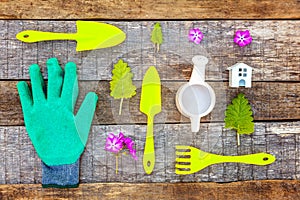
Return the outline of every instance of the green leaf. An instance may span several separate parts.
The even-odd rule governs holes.
[[[156,23],[154,26],[154,27],[151,34],[151,40],[156,46],[157,44],[157,51],[159,51],[159,46],[161,43],[162,45],[163,39],[162,31],[160,23]]]
[[[119,114],[121,114],[121,110],[122,106],[123,98],[130,98],[136,94],[136,86],[132,84],[132,79],[133,75],[130,68],[127,63],[121,59],[114,65],[114,69],[112,71],[112,79],[110,82],[110,91],[111,89],[110,95],[116,99],[121,99],[120,108]]]
[[[235,129],[237,132],[237,134],[250,134],[254,132],[254,126],[252,114],[251,107],[248,102],[249,101],[245,98],[244,94],[238,94],[238,96],[232,100],[232,104],[228,105],[226,110],[225,113],[225,120],[224,118],[225,124],[225,128]]]

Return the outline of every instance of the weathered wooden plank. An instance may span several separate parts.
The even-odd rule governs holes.
[[[254,82],[251,89],[240,88],[238,89],[232,88],[228,89],[228,82],[208,82],[214,88],[216,95],[216,104],[214,109],[208,116],[201,118],[202,122],[218,122],[224,120],[224,112],[227,106],[236,95],[240,92],[244,93],[249,100],[252,107],[254,118],[256,120],[296,120],[300,119],[300,84],[292,82]],[[139,111],[139,106],[141,86],[141,82],[133,82],[137,87],[137,95],[130,99],[125,99],[123,104],[122,115],[118,115],[120,100],[115,100],[110,96],[109,85],[109,81],[85,81],[79,83],[80,87],[80,93],[78,103],[80,105],[86,93],[90,91],[94,91],[98,94],[99,98],[98,104],[93,124],[125,124],[146,123],[146,116]],[[17,81],[0,81],[0,125],[24,125],[23,117],[19,98],[16,87]],[[179,87],[186,82],[169,82],[162,82],[162,112],[156,116],[155,121],[161,123],[186,123],[190,121],[187,118],[182,116],[177,109],[175,102],[176,93]]]
[[[0,182],[4,184],[5,182],[6,184],[6,176],[5,171],[6,171],[5,167],[6,161],[6,145],[5,141],[6,131],[3,127],[1,130],[0,128],[0,153],[2,156],[0,158]]]
[[[252,180],[253,178],[253,167],[256,165],[238,165],[238,169],[237,178],[239,180]],[[237,150],[237,154],[240,155],[250,154],[254,152],[252,150],[253,146],[255,149],[256,147],[257,146],[253,145],[253,137],[249,138],[248,137],[244,137],[239,141],[241,142],[243,146],[242,148],[238,147]],[[266,150],[262,150],[262,152],[266,152]],[[258,177],[258,179],[262,179],[264,178]],[[256,152],[257,152],[257,150],[253,150]],[[260,130],[259,127],[258,130]],[[262,170],[257,170],[260,171]]]
[[[153,64],[157,67],[162,80],[188,80],[193,66],[191,60],[194,55],[201,54],[210,58],[206,72],[206,79],[213,81],[219,80],[228,81],[228,72],[226,68],[238,62],[243,62],[253,67],[253,81],[300,81],[300,75],[299,68],[300,50],[298,43],[300,36],[297,30],[300,25],[300,21],[249,21],[241,20],[227,21],[161,21],[165,41],[161,46],[161,51],[157,55],[150,40],[151,31],[155,22],[149,21],[115,22],[111,21],[107,22],[119,27],[125,31],[127,35],[125,42],[118,46],[107,49],[101,49],[93,51],[75,52],[76,42],[72,41],[50,41],[30,44],[21,42],[15,39],[15,35],[20,31],[27,29],[62,32],[76,32],[75,21],[54,21],[2,20],[0,24],[0,72],[0,79],[28,79],[28,67],[34,63],[39,63],[45,73],[47,71],[45,65],[47,59],[55,55],[63,66],[68,60],[78,63],[79,80],[110,80],[112,67],[121,57],[131,66],[135,80],[141,80],[147,68]],[[233,43],[234,32],[239,29],[250,29],[253,39],[252,45],[242,48]],[[204,32],[204,38],[200,45],[196,45],[188,41],[188,35],[189,28],[198,27]]]
[[[296,156],[294,157],[299,158],[300,156],[300,150],[299,152],[300,146],[300,135],[298,134],[295,135],[296,141],[296,148],[295,146],[296,150]],[[295,178],[298,179],[300,178],[300,170],[299,161],[294,162],[296,163],[296,174]]]
[[[295,135],[287,135],[283,137],[282,136],[281,145],[285,147],[282,152],[283,162],[282,161],[281,174],[282,174],[286,177],[290,177],[288,178],[293,179],[295,178],[296,171],[296,167],[294,163],[296,162],[296,150]]]
[[[266,152],[267,150],[267,143],[266,138],[265,131],[263,127],[265,125],[261,124],[255,124],[256,130],[257,130],[255,135],[253,135],[252,140],[252,145],[251,147],[253,153],[253,151],[258,152]],[[253,180],[262,179],[267,179],[267,171],[263,171],[263,172],[259,170],[259,166],[253,166],[252,175],[251,174]],[[281,131],[280,133],[282,133]]]
[[[0,14],[0,19],[81,19],[93,18],[108,19],[208,19],[212,18],[225,19],[253,19],[261,18],[265,19],[274,18],[299,18],[298,11],[300,7],[298,1],[288,0],[283,2],[279,0],[258,2],[253,0],[233,2],[229,1],[214,1],[204,0],[200,2],[196,0],[189,1],[185,0],[177,1],[169,0],[157,1],[159,0],[150,1],[134,1],[126,0],[121,2],[109,1],[78,1],[80,0],[66,2],[62,1],[45,1],[39,0],[32,2],[22,0],[14,1],[1,1]]]
[[[25,198],[32,199],[75,199],[132,199],[147,199],[151,198],[158,199],[168,199],[172,200],[181,199],[216,199],[220,200],[235,199],[239,199],[241,198],[245,200],[260,199],[270,200],[277,199],[299,199],[300,197],[299,192],[300,182],[296,180],[276,180],[270,181],[267,180],[263,181],[247,181],[222,184],[214,183],[177,183],[171,184],[165,183],[141,184],[119,183],[97,183],[81,184],[79,188],[69,189],[62,189],[62,190],[50,188],[46,189],[42,188],[39,184],[26,184],[4,185],[0,185],[0,195],[3,200],[10,199],[21,199]]]
[[[191,133],[189,124],[156,124],[154,129],[156,156],[156,165],[152,175],[146,175],[143,169],[142,161],[146,129],[146,125],[127,125],[93,126],[89,138],[85,151],[81,158],[81,168],[80,179],[81,183],[106,182],[129,182],[133,183],[150,182],[212,182],[227,182],[247,180],[272,179],[295,179],[299,174],[299,159],[298,152],[296,147],[295,138],[300,132],[295,132],[300,125],[300,121],[295,122],[277,122],[255,123],[255,132],[251,135],[241,135],[241,146],[237,147],[235,132],[223,129],[224,123],[202,123],[199,133]],[[0,126],[0,139],[6,141],[1,143],[0,150],[3,154],[4,158],[0,165],[1,171],[0,184],[29,183],[41,183],[41,171],[40,160],[37,156],[29,139],[24,127],[7,126]],[[214,165],[207,168],[194,174],[183,176],[175,175],[175,145],[185,145],[194,146],[208,152],[224,155],[240,155],[252,153],[267,152],[273,155],[278,159],[274,163],[268,166],[254,166],[242,164],[230,163]],[[118,174],[116,174],[116,160],[114,154],[104,151],[105,141],[108,133],[112,132],[117,135],[121,130],[127,136],[130,136],[135,141],[136,145],[138,160],[134,161],[130,155],[123,155],[119,157]],[[285,131],[281,132],[268,131],[268,127],[280,128],[284,126],[288,127]],[[284,132],[289,130],[291,133]]]
[[[19,135],[20,141],[19,139],[20,147],[20,182],[23,183],[34,183],[35,173],[35,160],[36,155],[35,150],[29,138],[25,129],[21,128],[19,131]]]
[[[272,166],[268,166],[267,174],[267,178],[270,179],[280,179],[282,166],[283,167],[281,163],[282,163],[285,158],[282,157],[282,154],[283,148],[277,148],[277,146],[281,146],[281,137],[278,137],[278,135],[273,134],[269,134],[264,137],[266,137],[267,151],[270,152],[268,151],[277,152],[274,154],[278,155],[276,157],[276,161]]]

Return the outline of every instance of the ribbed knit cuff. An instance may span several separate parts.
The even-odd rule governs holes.
[[[75,163],[71,164],[52,166],[47,166],[43,161],[42,164],[42,187],[45,188],[53,187],[56,188],[73,188],[78,187],[79,183],[79,158]]]

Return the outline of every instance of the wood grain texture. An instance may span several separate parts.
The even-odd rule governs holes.
[[[112,48],[85,52],[75,52],[76,43],[72,41],[52,41],[28,44],[16,40],[15,35],[20,31],[27,29],[60,32],[76,32],[75,21],[0,20],[0,156],[0,184],[28,184],[41,182],[41,163],[25,130],[20,103],[15,84],[20,80],[29,80],[28,67],[35,62],[41,66],[43,74],[47,77],[46,60],[51,57],[57,57],[62,65],[69,61],[77,62],[80,88],[79,105],[87,91],[94,91],[100,96],[94,121],[86,148],[81,158],[80,189],[64,190],[41,189],[39,185],[0,185],[0,199],[15,198],[33,195],[37,198],[123,198],[147,198],[149,194],[157,195],[157,199],[196,199],[201,195],[205,197],[204,191],[208,191],[206,199],[237,198],[243,193],[243,199],[253,199],[253,191],[262,199],[290,197],[295,199],[299,198],[298,181],[263,182],[257,180],[290,179],[300,179],[300,90],[300,74],[299,67],[300,59],[299,30],[300,21],[284,20],[277,21],[249,20],[161,21],[165,41],[158,54],[154,53],[153,45],[149,40],[154,21],[107,21],[121,28],[127,35],[126,41],[120,45]],[[206,73],[206,79],[217,93],[217,103],[213,113],[202,119],[199,133],[191,133],[188,120],[180,115],[175,106],[175,96],[177,89],[189,79],[193,66],[191,62],[192,57],[198,54],[206,55],[210,60]],[[163,102],[163,111],[155,120],[155,144],[157,161],[153,175],[146,175],[143,170],[142,159],[146,131],[145,116],[138,111],[141,81],[146,70],[151,65],[156,65],[162,80]],[[272,153],[278,160],[269,166],[259,166],[231,163],[214,165],[192,175],[182,176],[174,174],[174,148],[176,144],[191,145],[213,153],[225,155],[238,155],[262,152]],[[253,109],[255,120],[255,134],[241,136],[241,146],[236,146],[236,132],[224,129],[223,119],[226,106],[239,91],[245,93]],[[134,75],[134,82],[138,88],[136,97],[124,102],[122,116],[117,115],[119,101],[112,99],[109,95],[109,82],[113,65],[120,57],[130,64]],[[115,175],[115,156],[103,150],[107,133],[123,131],[136,142],[138,162],[124,155],[119,160],[119,174]],[[238,62],[244,62],[254,68],[253,79],[253,87],[249,89],[242,88],[236,89],[228,88],[228,72],[226,68]],[[253,38],[252,44],[244,48],[240,48],[233,43],[234,30],[249,29]],[[200,27],[205,36],[200,45],[188,42],[187,36],[188,30],[193,27]],[[197,182],[228,182],[255,180],[257,182],[241,182],[222,185],[208,183],[210,190]],[[60,1],[59,8],[64,4],[64,14],[56,16],[77,16],[68,13],[68,5],[75,3],[70,1]],[[29,5],[26,0],[22,14],[16,12],[7,18],[25,17]],[[155,13],[157,9],[164,9],[164,1],[160,1],[161,7],[153,8],[153,1],[144,4]],[[87,184],[83,183],[114,182],[141,183],[131,185],[121,184]],[[138,3],[142,11],[142,2],[132,1],[125,6],[133,10]],[[85,8],[83,4],[95,5],[93,0],[77,3],[83,12]],[[298,4],[293,1],[292,8],[285,15],[292,15]],[[283,11],[289,1],[276,3]],[[267,4],[263,9],[268,16],[269,3],[262,1]],[[50,9],[44,9],[48,16],[52,17]],[[17,6],[1,1],[0,5]],[[32,5],[38,5],[40,1],[35,1]],[[258,9],[251,0],[247,2],[254,4],[253,8]],[[214,13],[214,2],[210,2]],[[43,1],[43,9],[48,1]],[[226,2],[229,8],[232,2]],[[234,2],[237,6],[242,2]],[[173,4],[180,3],[174,0]]]
[[[145,141],[146,125],[102,125],[92,126],[86,148],[81,158],[81,166],[80,179],[81,183],[108,182],[128,182],[132,183],[155,182],[226,182],[252,180],[273,179],[300,179],[300,157],[299,153],[300,143],[300,121],[294,122],[277,122],[255,123],[255,132],[251,135],[241,135],[241,146],[237,147],[236,136],[236,132],[224,129],[224,123],[202,123],[199,133],[191,133],[189,124],[156,124],[154,128],[156,159],[156,164],[153,173],[150,175],[145,174],[142,163],[142,158]],[[41,163],[23,126],[0,126],[0,154],[2,155],[0,165],[0,184],[33,183],[41,183]],[[189,145],[194,146],[208,152],[224,155],[239,155],[263,152],[269,153],[275,156],[276,160],[273,164],[266,166],[260,166],[232,163],[219,164],[210,166],[194,174],[182,176],[175,174],[175,145]],[[121,131],[134,140],[136,145],[138,161],[134,161],[129,155],[122,155],[119,159],[119,171],[117,175],[115,172],[115,155],[104,150],[105,140],[108,134],[112,132],[116,134]]]
[[[217,122],[224,121],[224,114],[227,106],[238,93],[244,93],[249,100],[253,112],[254,120],[261,120],[265,121],[276,120],[300,120],[300,83],[290,82],[254,82],[251,89],[239,88],[228,88],[228,82],[208,82],[212,87],[216,94],[216,104],[213,110],[209,115],[202,118],[201,122]],[[137,93],[134,97],[124,100],[122,108],[122,115],[118,115],[120,100],[110,97],[110,87],[108,81],[85,81],[80,83],[80,93],[76,109],[78,109],[84,97],[88,92],[93,91],[97,93],[99,97],[98,105],[95,114],[93,124],[97,125],[104,124],[135,124],[146,123],[146,116],[139,111],[141,88],[141,82],[133,82],[137,87]],[[0,81],[0,125],[24,125],[21,105],[16,87],[17,81]],[[155,117],[155,123],[186,123],[190,120],[181,115],[175,104],[176,94],[179,87],[187,82],[174,82],[168,81],[162,83],[162,112]]]
[[[213,81],[228,81],[228,73],[227,68],[238,62],[243,62],[253,67],[253,81],[300,81],[299,65],[300,61],[300,35],[298,30],[300,26],[300,21],[242,21],[238,20],[232,21],[187,21],[183,22],[171,21],[161,21],[164,38],[164,42],[161,46],[160,54],[154,54],[154,47],[150,40],[151,31],[155,22],[136,21],[132,22],[108,22],[121,28],[127,35],[125,42],[118,46],[112,48],[81,52],[75,52],[76,42],[72,41],[51,41],[27,44],[16,40],[15,36],[19,31],[31,29],[43,31],[64,32],[76,32],[75,21],[54,21],[0,20],[0,79],[28,79],[28,67],[34,63],[38,63],[47,76],[45,64],[47,59],[51,57],[57,57],[62,65],[69,61],[75,62],[78,66],[79,80],[110,80],[112,67],[120,58],[124,59],[132,68],[135,80],[141,80],[148,67],[154,64],[158,69],[162,80],[188,80],[193,66],[191,61],[192,57],[198,54],[207,56],[209,60],[206,71],[206,80]],[[254,40],[251,45],[241,48],[233,42],[234,32],[239,29],[249,29]],[[204,32],[204,38],[200,45],[196,45],[188,41],[188,30],[193,27],[198,27]]]
[[[288,0],[284,1],[276,0],[272,1],[268,0],[258,1],[253,0],[231,1],[204,0],[200,1],[194,0],[155,0],[151,1],[141,0],[125,0],[119,1],[99,0],[95,1],[91,0],[79,1],[81,0],[70,1],[54,0],[56,1],[42,0],[33,1],[19,0],[11,0],[13,1],[2,0],[0,3],[0,18],[5,19],[93,19],[97,18],[104,19],[208,19],[212,18],[223,19],[262,19],[275,18],[284,19],[299,18],[300,3],[296,0]]]
[[[237,199],[250,200],[254,199],[275,200],[285,199],[290,200],[300,198],[299,192],[300,182],[294,180],[278,181],[248,181],[223,184],[213,183],[183,183],[169,184],[165,183],[147,184],[112,183],[99,183],[81,184],[79,188],[71,189],[43,189],[40,185],[36,184],[1,185],[0,186],[0,196],[2,200],[13,199],[22,199],[25,197],[29,199],[62,199],[122,199],[147,199],[151,198],[159,200],[170,200],[193,199],[203,199],[218,200]]]

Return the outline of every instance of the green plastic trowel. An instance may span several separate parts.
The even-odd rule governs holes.
[[[21,32],[16,35],[16,38],[21,41],[29,43],[44,41],[49,40],[76,40],[77,44],[76,51],[81,51],[97,49],[102,48],[106,48],[118,45],[124,41],[127,35],[121,30],[115,26],[109,24],[96,22],[86,21],[76,21],[77,29],[77,33],[64,33],[46,32],[30,30],[26,30]]]
[[[155,164],[155,152],[154,148],[153,127],[153,123],[155,115],[161,112],[161,86],[159,74],[154,66],[148,67],[148,69],[143,79],[141,93],[140,107],[140,111],[146,115],[147,115],[147,131],[144,151],[143,162],[143,166],[146,173],[149,174],[152,172]]]

